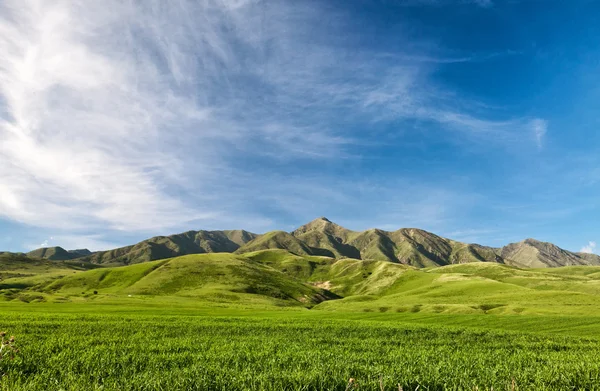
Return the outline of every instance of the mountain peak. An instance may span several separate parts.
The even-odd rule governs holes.
[[[332,221],[327,218],[323,216],[316,218],[303,226],[317,225],[328,224],[334,224]]]
[[[311,232],[319,232],[328,234],[339,237],[345,237],[347,234],[353,232],[334,223],[325,217],[319,217],[293,231],[292,234],[295,236],[302,235]]]
[[[544,243],[536,239],[532,238],[528,238],[524,240],[523,239],[522,243],[533,245],[537,245],[542,243]]]

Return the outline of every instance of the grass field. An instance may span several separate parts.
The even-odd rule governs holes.
[[[351,390],[416,390],[600,390],[600,267],[566,267],[554,269],[519,269],[486,262],[422,269],[387,262],[294,255],[282,250],[245,253],[192,255],[113,268],[70,262],[53,262],[10,256],[0,262],[0,328],[15,336],[20,351],[14,360],[0,359],[0,390]]]
[[[379,390],[381,380],[386,390],[397,390],[399,384],[407,390],[474,390],[510,390],[513,379],[517,390],[600,390],[600,339],[600,320],[587,317],[562,317],[511,315],[480,315],[369,313],[334,313],[310,310],[250,310],[186,305],[167,307],[126,304],[22,304],[4,303],[0,309],[2,327],[16,336],[21,351],[15,360],[0,361],[1,390],[321,390],[345,390],[349,378],[355,378],[360,390]]]

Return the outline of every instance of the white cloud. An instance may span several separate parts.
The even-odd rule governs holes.
[[[540,119],[535,119],[530,122],[531,129],[537,146],[541,149],[543,145],[544,138],[547,132],[548,124],[546,120]]]
[[[330,15],[326,24],[320,24],[322,10],[301,2],[278,3],[216,0],[168,2],[157,1],[7,0],[0,5],[0,152],[0,217],[61,232],[113,230],[158,231],[192,222],[202,226],[229,220],[234,227],[265,227],[269,222],[246,197],[268,189],[280,198],[289,194],[282,190],[290,179],[265,174],[274,182],[260,181],[246,162],[259,156],[264,166],[275,170],[280,162],[347,158],[346,150],[369,139],[369,125],[379,121],[426,120],[470,138],[497,139],[514,135],[529,124],[524,118],[492,120],[461,107],[460,99],[431,81],[436,64],[426,52],[395,55],[373,53],[366,49],[349,49],[335,40],[351,23],[341,15]],[[345,130],[359,123],[364,133]],[[545,129],[546,121],[535,119]]]
[[[585,253],[587,253],[594,254],[597,246],[596,242],[591,241],[587,244],[589,245],[583,246],[580,250],[580,252]]]

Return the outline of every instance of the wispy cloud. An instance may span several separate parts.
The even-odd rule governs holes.
[[[540,150],[543,146],[544,138],[547,132],[548,122],[542,119],[533,119],[530,124],[533,135],[537,146]]]
[[[587,245],[582,247],[580,250],[580,252],[584,253],[588,253],[592,254],[595,253],[596,247],[597,247],[597,243],[592,241],[590,241]]]
[[[336,38],[353,26],[345,14],[329,11],[327,23],[320,23],[324,10],[302,2],[223,1],[217,0],[166,2],[156,0],[121,2],[6,0],[0,6],[0,138],[0,216],[26,224],[72,232],[111,230],[155,231],[194,224],[205,226],[221,220],[249,228],[267,226],[273,222],[246,197],[268,189],[280,198],[287,195],[288,176],[264,175],[277,180],[267,183],[251,179],[259,174],[253,164],[268,172],[289,162],[324,161],[351,156],[348,150],[369,143],[372,125],[380,121],[391,123],[414,119],[433,122],[468,139],[494,140],[512,136],[532,126],[545,132],[546,122],[541,119],[517,118],[498,119],[471,109],[454,94],[432,80],[437,64],[422,59],[436,57],[428,53],[380,54],[365,48],[351,48]],[[238,185],[243,177],[249,177],[245,188]],[[474,1],[481,6],[492,5],[487,1]],[[536,135],[538,146],[544,134]]]
[[[427,63],[446,64],[474,62],[483,62],[501,57],[514,56],[522,54],[522,52],[511,50],[504,51],[501,51],[485,53],[476,53],[464,56],[426,56],[406,55],[405,58],[415,61]]]

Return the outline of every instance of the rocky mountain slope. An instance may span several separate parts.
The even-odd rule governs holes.
[[[584,265],[600,265],[600,256],[593,254],[575,253],[562,249],[551,243],[541,242],[534,239],[527,239],[521,242],[510,244],[498,250],[499,255],[505,259],[510,259],[515,266],[535,268],[542,267],[554,267]]]
[[[482,246],[462,243],[443,238],[423,230],[410,228],[390,232],[378,229],[372,229],[362,232],[350,231],[324,218],[319,218],[295,230],[292,234],[313,248],[313,255],[326,251],[330,252],[337,258],[343,257],[359,259],[367,259],[389,261],[419,267],[441,266],[450,264],[482,261],[504,263],[503,259],[497,254],[494,249]]]

